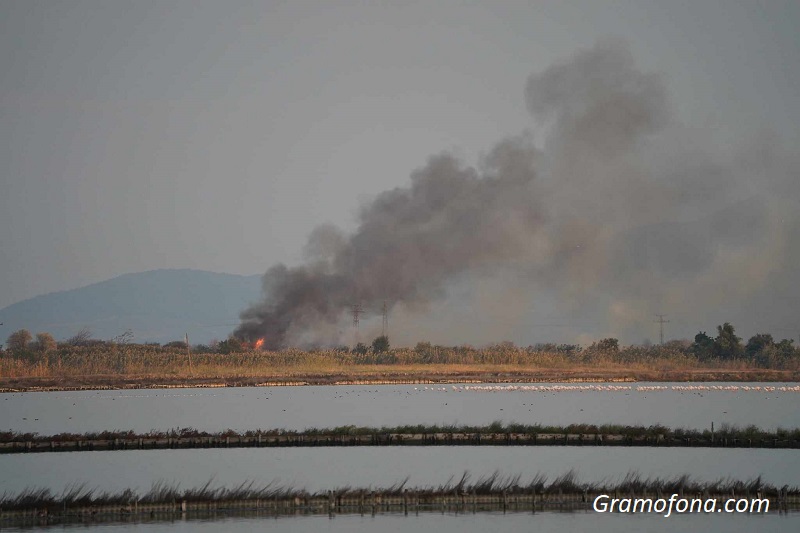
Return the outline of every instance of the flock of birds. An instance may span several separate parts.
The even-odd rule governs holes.
[[[771,386],[767,385],[763,386],[735,385],[674,385],[669,387],[663,386],[639,386],[636,390],[663,390],[686,391],[724,391],[737,392],[741,391],[746,392],[800,392],[800,385],[794,386]]]
[[[590,384],[569,385],[557,384],[543,384],[541,385],[470,385],[443,387],[414,387],[414,390],[441,392],[539,392],[547,393],[568,392],[650,392],[668,391],[689,392],[711,392],[715,391],[738,392],[777,392],[800,393],[800,385],[791,386],[787,385],[778,386],[764,385],[668,385],[634,385]]]

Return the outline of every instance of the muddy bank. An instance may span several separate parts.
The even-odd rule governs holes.
[[[246,435],[190,437],[142,437],[78,440],[45,440],[0,442],[0,454],[121,450],[203,449],[214,448],[250,448],[388,446],[590,446],[739,448],[800,449],[800,441],[792,433],[787,435],[769,434],[752,437],[726,437],[695,433],[687,436],[671,433],[666,434],[574,433],[497,433],[493,432],[405,433],[376,432],[371,434],[357,435],[328,434],[298,435]]]

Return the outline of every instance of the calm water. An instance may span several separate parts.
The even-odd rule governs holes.
[[[523,483],[541,472],[553,479],[573,468],[582,480],[591,481],[614,480],[633,470],[647,476],[672,477],[685,473],[707,481],[730,477],[748,479],[761,475],[767,481],[778,486],[800,484],[800,454],[794,450],[649,448],[544,447],[383,447],[379,448],[292,448],[117,451],[0,455],[0,492],[15,492],[30,486],[50,488],[58,493],[72,483],[81,483],[104,490],[116,491],[131,487],[145,493],[158,480],[186,488],[199,486],[212,479],[215,485],[234,486],[248,479],[259,485],[274,483],[315,491],[332,489],[343,486],[374,487],[387,486],[407,478],[410,486],[441,485],[467,471],[475,478],[498,471],[504,474],[521,474]]]
[[[0,394],[0,430],[33,431],[41,434],[127,429],[143,432],[188,427],[211,431],[231,429],[331,427],[348,424],[370,426],[430,423],[488,424],[494,421],[549,424],[589,423],[650,424],[703,429],[715,424],[755,425],[769,429],[800,426],[800,393],[773,391],[636,390],[653,384],[640,383],[623,390],[516,390],[503,386],[495,392],[469,390],[461,386],[383,386],[198,389]],[[686,472],[703,481],[729,477],[748,479],[759,475],[775,485],[800,485],[800,454],[795,450],[607,448],[581,447],[406,447],[398,448],[322,448],[171,450],[0,455],[0,492],[14,493],[26,487],[47,487],[57,492],[77,483],[109,492],[132,487],[143,493],[159,481],[192,488],[210,481],[219,486],[234,486],[248,480],[260,485],[272,483],[315,491],[345,486],[386,486],[407,478],[410,486],[440,485],[468,470],[474,479],[497,471],[506,475],[521,474],[523,482],[542,472],[551,479],[573,468],[584,481],[613,481],[634,470],[645,476],[673,477]],[[439,532],[547,530],[644,531],[800,531],[800,515],[778,516],[683,516],[666,519],[655,516],[608,516],[582,512],[461,516],[430,514],[406,517],[392,515],[320,517],[224,519],[92,526],[91,531],[234,531],[409,531],[435,527]]]
[[[574,423],[649,425],[660,424],[672,427],[709,428],[712,421],[716,424],[756,425],[768,429],[780,427],[800,427],[800,392],[663,391],[637,391],[636,387],[654,384],[639,383],[630,390],[593,392],[540,392],[522,391],[482,392],[449,386],[426,390],[423,386],[346,386],[197,389],[163,389],[124,391],[21,393],[0,395],[0,428],[44,434],[122,429],[141,432],[187,427],[211,431],[268,428],[298,429],[347,425],[373,426],[430,423],[488,424],[495,421],[560,425]]]
[[[314,531],[333,533],[351,533],[374,532],[391,533],[429,531],[440,533],[492,532],[503,533],[518,533],[522,531],[557,531],[561,532],[588,531],[600,533],[623,533],[632,532],[673,533],[683,531],[701,531],[709,533],[751,533],[755,530],[762,533],[800,531],[800,513],[756,515],[683,515],[666,518],[656,515],[608,515],[586,511],[565,513],[546,512],[533,515],[525,513],[459,515],[430,513],[421,513],[417,516],[388,515],[366,516],[355,515],[290,517],[276,518],[235,518],[205,521],[199,520],[178,520],[170,522],[91,526],[91,533],[121,533],[131,531],[142,533],[220,532],[241,533],[256,531],[299,533]],[[86,525],[52,528],[66,531],[87,530]]]

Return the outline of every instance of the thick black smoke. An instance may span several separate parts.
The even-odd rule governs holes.
[[[336,343],[354,303],[419,309],[427,302],[445,297],[447,284],[465,275],[478,277],[510,268],[517,274],[509,282],[525,294],[547,291],[566,306],[584,306],[603,315],[602,333],[619,335],[643,329],[655,313],[690,306],[694,315],[749,298],[770,286],[770,279],[795,279],[786,271],[798,252],[788,244],[798,236],[796,161],[786,162],[766,146],[713,156],[702,148],[704,144],[671,120],[664,84],[657,75],[640,72],[624,45],[604,42],[530,78],[525,89],[526,103],[535,121],[549,132],[541,152],[527,134],[507,139],[495,146],[475,169],[446,154],[432,157],[425,166],[411,175],[411,186],[384,192],[361,210],[356,231],[349,236],[328,225],[316,229],[307,243],[308,261],[300,267],[274,266],[263,276],[264,301],[244,311],[235,335],[250,340],[264,336],[267,347],[276,348],[289,344]]]
[[[361,211],[358,231],[346,238],[328,225],[315,230],[309,241],[308,252],[314,258],[308,264],[291,269],[279,264],[264,275],[265,301],[242,313],[242,324],[235,334],[247,338],[265,337],[267,346],[275,347],[287,342],[309,342],[332,341],[318,336],[328,333],[326,326],[336,326],[353,303],[386,301],[390,307],[398,303],[416,304],[441,296],[443,284],[458,273],[506,262],[519,257],[530,236],[542,222],[532,194],[534,149],[522,140],[509,140],[499,145],[488,159],[486,168],[481,172],[463,166],[450,155],[432,157],[427,166],[412,175],[410,188],[384,192]]]

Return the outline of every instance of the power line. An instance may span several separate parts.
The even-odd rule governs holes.
[[[359,341],[359,328],[360,316],[363,312],[362,306],[358,303],[354,303],[351,308],[352,310],[353,321],[354,337],[354,345],[357,345]]]
[[[388,330],[388,309],[386,300],[384,300],[382,306],[382,336],[386,337]]]
[[[671,322],[668,320],[664,320],[664,317],[668,315],[660,314],[656,314],[655,316],[659,317],[659,319],[653,322],[659,323],[660,327],[660,344],[663,345],[664,343],[664,324]]]

